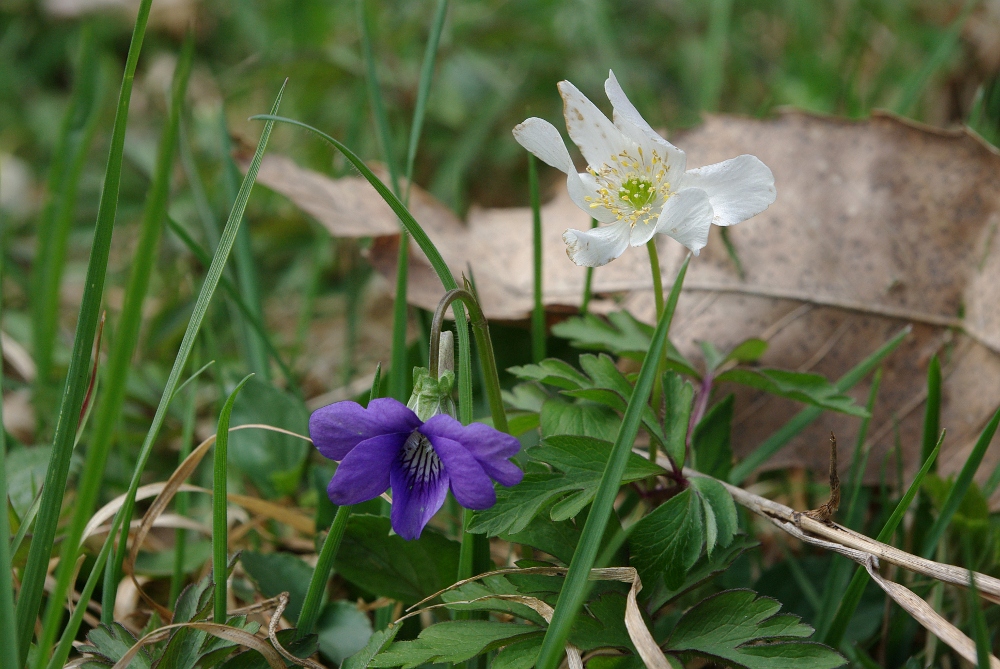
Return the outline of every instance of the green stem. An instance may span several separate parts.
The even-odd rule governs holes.
[[[331,574],[336,555],[340,545],[352,510],[351,506],[339,506],[319,554],[317,563],[308,586],[299,618],[297,636],[302,638],[312,633],[320,613],[327,584]]]
[[[478,301],[472,293],[467,290],[457,288],[447,292],[440,301],[432,320],[430,340],[429,372],[433,378],[437,378],[439,365],[439,344],[442,325],[447,309],[454,301],[459,300],[468,308],[478,351],[486,388],[487,398],[495,429],[509,433],[501,392],[496,364],[487,321]]]
[[[649,258],[651,271],[657,320],[661,319],[664,308],[664,299],[661,273],[657,250],[654,237],[647,242],[646,246]]]
[[[542,227],[541,222],[539,184],[536,160],[532,154],[528,153],[528,165],[530,200],[533,218],[533,272],[534,304],[531,329],[533,362],[537,363],[544,359],[546,354],[546,325],[545,312],[542,297]]]
[[[584,289],[580,309],[580,315],[584,316],[587,314],[592,295],[592,284],[594,271],[594,267],[587,267],[585,275]],[[596,228],[598,224],[597,219],[591,219],[591,229]]]
[[[588,585],[590,571],[593,566],[616,499],[647,400],[651,392],[659,360],[665,351],[668,330],[688,265],[689,257],[681,267],[663,314],[659,320],[637,380],[631,399],[626,409],[618,435],[614,444],[556,604],[552,619],[547,629],[536,663],[537,669],[556,669],[560,662],[570,630],[589,590]]]
[[[664,302],[661,272],[654,235],[646,244],[650,265],[652,279],[657,320],[661,319],[664,308]],[[663,354],[657,362],[657,369],[652,391],[651,405],[655,414],[659,417],[663,398],[663,376],[666,369],[666,349]],[[651,440],[648,449],[648,457],[651,462],[656,462],[658,448],[656,440]]]

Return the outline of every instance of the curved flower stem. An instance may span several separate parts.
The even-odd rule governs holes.
[[[454,289],[447,292],[440,301],[431,322],[430,340],[429,371],[432,378],[437,378],[439,372],[441,331],[443,321],[449,307],[456,299],[462,301],[468,309],[480,359],[487,397],[494,425],[497,430],[510,433],[503,405],[495,359],[487,322],[477,299],[471,290],[463,289]],[[465,529],[471,519],[471,513],[465,512],[463,520],[463,529],[457,578],[463,580],[488,569],[489,551],[488,538],[484,535],[468,533]],[[472,287],[466,282],[466,288]]]
[[[469,310],[470,318],[478,350],[484,378],[488,402],[495,429],[509,434],[507,421],[502,399],[496,364],[487,321],[477,299],[469,290],[456,288],[449,291],[444,295],[439,303],[432,320],[430,335],[429,372],[432,378],[437,378],[440,364],[439,346],[442,324],[447,310],[455,300],[461,300]]]
[[[646,244],[651,268],[657,322],[661,319],[664,309],[664,301],[662,279],[654,235]],[[656,375],[652,391],[651,404],[655,414],[659,416],[662,403],[663,383],[662,379],[665,371],[666,355],[666,348],[664,354],[658,362]],[[651,462],[656,462],[657,450],[656,440],[651,440],[649,448],[649,458]]]

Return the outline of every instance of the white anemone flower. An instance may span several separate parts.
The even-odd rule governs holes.
[[[658,135],[636,111],[611,71],[604,87],[614,109],[613,123],[571,83],[564,80],[557,85],[564,102],[564,114],[569,134],[588,162],[587,172],[578,174],[557,128],[537,116],[526,120],[512,130],[517,141],[539,159],[567,174],[568,193],[575,204],[605,225],[586,231],[568,229],[563,235],[571,261],[583,266],[601,266],[620,256],[628,246],[644,246],[657,232],[670,236],[697,254],[706,244],[711,224],[732,226],[765,210],[776,198],[772,171],[754,155],[742,155],[723,162],[686,171],[686,154]]]

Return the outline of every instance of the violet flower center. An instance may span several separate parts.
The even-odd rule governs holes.
[[[400,456],[400,461],[403,469],[407,472],[411,490],[414,483],[424,483],[437,479],[442,469],[442,463],[428,438],[418,431],[413,431],[405,441]]]

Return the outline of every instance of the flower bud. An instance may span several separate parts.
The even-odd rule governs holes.
[[[443,413],[456,418],[456,407],[451,395],[455,379],[454,372],[444,370],[437,379],[432,378],[427,368],[415,367],[413,373],[413,392],[406,406],[414,412],[420,420],[425,422],[435,415]]]

